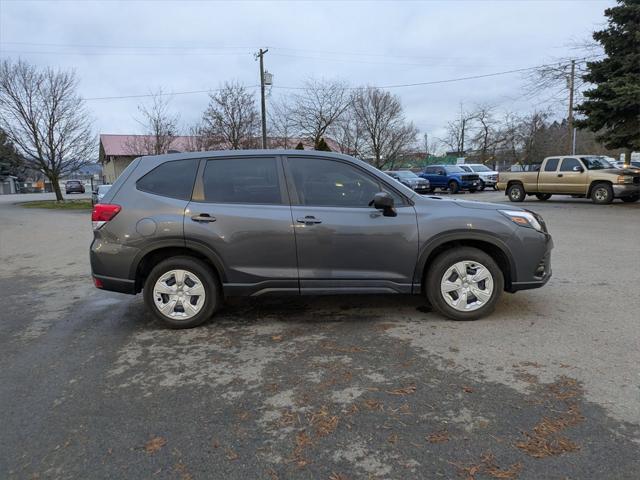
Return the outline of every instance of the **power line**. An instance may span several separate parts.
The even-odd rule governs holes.
[[[545,67],[560,66],[567,64],[567,62],[553,62],[555,63],[545,64],[535,66],[490,73],[438,80],[422,82],[364,87],[347,87],[348,90],[360,90],[364,88],[374,88],[385,89],[402,88],[450,83],[499,76],[530,71]],[[219,91],[221,89],[210,89],[208,90],[203,90],[185,91],[168,93],[116,96],[94,97],[85,98],[85,100],[104,100],[151,97],[156,95],[167,96],[206,93]],[[307,87],[281,86],[274,85],[271,88],[286,90],[303,90]],[[595,55],[574,60],[577,63],[582,63],[588,60],[603,56],[604,55]],[[259,88],[259,85],[244,86],[244,88]],[[568,64],[570,65],[570,59]]]

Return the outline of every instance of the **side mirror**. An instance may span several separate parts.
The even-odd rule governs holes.
[[[584,168],[581,166],[574,166],[573,169],[573,171],[582,173],[584,172]]]
[[[369,205],[373,205],[376,209],[383,211],[383,216],[390,216],[395,217],[397,214],[394,208],[394,199],[389,193],[385,192],[379,192],[375,194],[374,198]]]

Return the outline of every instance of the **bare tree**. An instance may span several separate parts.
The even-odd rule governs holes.
[[[302,136],[309,138],[314,144],[314,148],[318,148],[321,140],[327,132],[340,118],[349,106],[350,100],[345,83],[338,81],[330,81],[310,80],[305,83],[300,93],[294,95],[292,105],[289,113],[294,126]]]
[[[169,106],[171,101],[170,97],[165,96],[161,88],[151,94],[151,100],[149,104],[142,104],[137,107],[142,117],[136,121],[143,127],[145,135],[140,137],[132,137],[127,146],[132,155],[158,155],[167,153],[170,149],[173,142],[178,132],[178,128],[179,116],[170,112]]]
[[[475,128],[471,141],[477,156],[480,163],[485,163],[494,157],[496,149],[500,142],[500,138],[498,128],[498,123],[494,115],[494,108],[486,105],[480,105],[475,110],[472,117],[475,121]]]
[[[270,144],[271,148],[283,148],[287,149],[296,146],[291,139],[295,138],[297,133],[294,122],[290,114],[290,106],[283,101],[276,101],[271,103],[267,110],[271,142]]]
[[[461,104],[459,118],[447,124],[447,136],[439,140],[452,151],[460,155],[464,155],[467,144],[466,144],[468,133],[471,127],[471,123],[475,118],[475,112],[465,112]]]
[[[61,176],[71,173],[92,160],[96,152],[97,142],[91,130],[91,121],[83,100],[77,93],[77,81],[75,73],[46,68],[41,70],[23,61],[15,63],[4,60],[0,66],[0,123],[9,138],[23,155],[28,166],[42,173],[51,181],[57,200],[63,199],[59,183]]]
[[[364,155],[366,136],[365,128],[363,124],[356,115],[353,108],[348,108],[341,117],[330,130],[330,135],[337,141],[339,152],[360,158]]]
[[[203,132],[210,140],[212,144],[235,150],[255,146],[256,136],[259,126],[259,117],[253,94],[249,93],[246,88],[236,82],[227,82],[217,93],[211,94],[209,104],[203,116]]]
[[[352,103],[356,119],[361,123],[365,132],[364,153],[371,158],[371,163],[378,168],[383,168],[387,166],[392,166],[401,154],[414,145],[418,131],[412,123],[406,121],[399,97],[377,88],[367,88],[359,91],[353,96]]]

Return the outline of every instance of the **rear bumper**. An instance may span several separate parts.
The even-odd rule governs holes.
[[[101,286],[97,287],[99,289],[129,294],[136,294],[135,285],[135,281],[132,280],[116,278],[93,274],[93,278],[99,280]]]
[[[630,196],[635,195],[640,195],[640,184],[615,184],[611,187],[613,188],[614,196],[617,198]]]

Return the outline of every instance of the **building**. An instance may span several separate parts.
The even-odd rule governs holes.
[[[130,135],[100,134],[99,161],[102,166],[102,183],[112,184],[123,170],[137,157],[150,154],[153,150],[155,137],[150,135]],[[209,150],[220,150],[225,148],[224,142],[219,142],[212,147],[211,143],[205,144],[204,138],[195,136],[175,136],[165,150],[169,151],[173,150],[183,152]],[[294,148],[301,142],[306,150],[313,149],[313,143],[306,139],[290,137],[286,139],[278,137],[271,137],[267,139],[268,148]],[[325,138],[326,143],[332,151],[340,151],[339,145],[333,139]],[[261,139],[257,138],[250,141],[248,147],[259,148]]]
[[[0,194],[12,194],[19,193],[19,187],[16,176],[8,175],[0,175]]]

